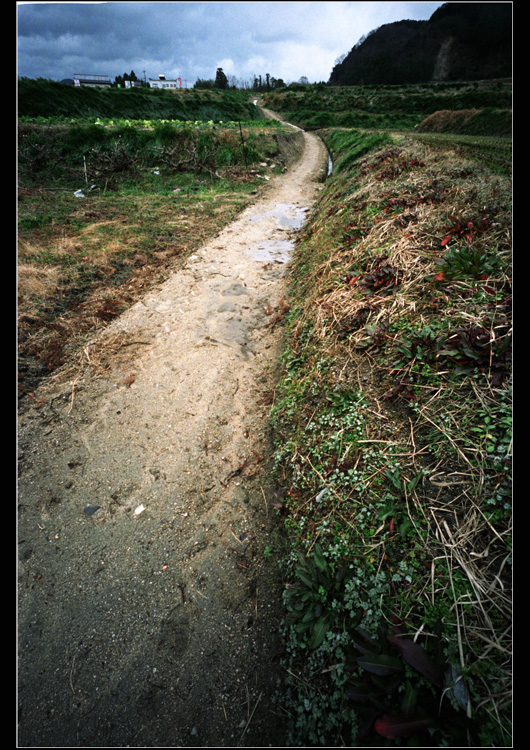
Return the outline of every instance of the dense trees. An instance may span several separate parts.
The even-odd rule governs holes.
[[[255,75],[249,80],[244,80],[238,79],[233,74],[227,77],[222,68],[217,68],[215,79],[198,79],[194,85],[194,88],[201,89],[208,89],[212,88],[225,89],[233,89],[250,90],[260,92],[268,92],[286,85],[283,79],[279,78],[275,78],[268,73],[264,76],[260,75]]]
[[[118,86],[122,88],[125,86],[125,81],[138,82],[139,80],[133,70],[131,70],[130,74],[124,73],[123,76],[116,76],[114,82],[113,86]]]

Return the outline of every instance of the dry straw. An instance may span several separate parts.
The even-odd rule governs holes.
[[[490,339],[510,335],[508,319],[498,295],[487,306],[470,302],[479,282],[501,290],[510,284],[510,220],[507,182],[492,176],[449,149],[438,150],[402,139],[400,153],[389,158],[421,164],[418,168],[400,173],[397,178],[382,179],[368,157],[360,165],[366,167],[355,191],[345,180],[337,180],[334,200],[321,204],[319,214],[327,217],[315,225],[299,253],[299,263],[308,264],[312,252],[317,259],[304,285],[305,297],[299,300],[300,314],[292,335],[295,342],[308,324],[322,354],[334,359],[338,382],[356,379],[374,413],[381,417],[372,424],[373,435],[383,453],[392,441],[377,429],[395,423],[400,461],[409,476],[428,467],[429,484],[414,488],[405,499],[411,524],[423,518],[430,532],[425,544],[433,562],[418,596],[436,603],[443,599],[452,601],[449,627],[454,629],[462,671],[470,666],[470,660],[491,658],[501,665],[501,677],[496,682],[480,677],[479,704],[499,720],[510,700],[511,606],[509,571],[511,528],[495,528],[484,509],[487,456],[483,446],[471,441],[462,428],[465,418],[495,404],[499,393],[487,379],[480,383],[464,373],[458,382],[442,378],[446,372],[439,367],[436,381],[420,383],[421,398],[416,413],[408,418],[408,435],[402,420],[408,404],[387,401],[389,375],[401,326],[416,330],[428,325],[474,326],[483,323],[485,313],[491,316]],[[446,248],[441,240],[455,222],[472,222],[475,228],[482,218],[488,219],[487,231],[469,236],[467,244],[477,251],[497,255],[499,271],[488,272],[487,280],[457,278],[435,288],[433,281]],[[344,496],[313,466],[322,486],[329,486],[331,502],[323,520],[339,519],[359,533],[353,492]],[[356,280],[373,270],[376,259],[383,256],[399,277],[399,283],[384,293],[367,293]],[[365,543],[367,553],[381,566],[385,555],[384,526]],[[427,428],[437,435],[436,443],[447,447],[434,464],[424,437]],[[295,521],[304,511],[303,505],[295,511]],[[509,386],[505,383],[500,389],[505,395]],[[461,587],[462,575],[469,585]]]

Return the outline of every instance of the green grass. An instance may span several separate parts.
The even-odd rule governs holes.
[[[443,111],[456,112],[474,110],[472,119],[457,117],[444,127],[444,132],[503,137],[510,137],[512,128],[511,97],[511,82],[485,82],[466,84],[373,85],[336,87],[323,85],[300,87],[288,87],[265,94],[263,98],[265,106],[282,113],[288,121],[310,130],[319,130],[323,128],[359,128],[375,130],[412,131],[418,129],[421,123],[436,112]]]
[[[106,89],[73,86],[55,82],[20,78],[18,82],[18,113],[20,117],[60,117],[76,119],[93,117],[158,120],[207,121],[250,120],[259,119],[259,114],[246,92],[214,90],[209,91],[181,90],[173,92],[143,88],[123,89],[114,88]]]

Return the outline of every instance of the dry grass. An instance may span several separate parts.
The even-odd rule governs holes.
[[[479,414],[495,413],[510,397],[509,377],[496,385],[486,364],[478,377],[471,370],[455,376],[454,367],[442,358],[424,361],[413,357],[397,366],[402,356],[397,346],[426,325],[438,335],[449,329],[482,325],[487,321],[491,348],[497,340],[511,336],[511,315],[505,301],[511,290],[510,181],[492,175],[453,151],[436,150],[402,138],[398,151],[389,149],[386,159],[379,152],[356,162],[356,178],[339,177],[322,197],[298,251],[298,265],[306,270],[295,271],[294,290],[298,312],[291,342],[296,350],[305,330],[311,329],[311,342],[320,357],[334,362],[334,388],[356,383],[368,400],[372,422],[365,442],[398,456],[406,482],[423,471],[427,479],[403,494],[404,509],[412,527],[422,531],[422,551],[430,557],[422,578],[417,571],[414,601],[401,600],[399,616],[422,631],[422,603],[444,612],[445,624],[457,648],[460,669],[468,680],[468,714],[474,717],[489,714],[504,741],[508,738],[511,697],[511,512],[492,513],[491,496],[508,481],[502,463],[492,464],[486,425],[480,424]],[[454,224],[474,224],[462,246],[496,262],[475,277],[436,278],[448,246],[442,242]],[[318,468],[311,466],[321,484],[328,485],[334,501],[314,523],[341,521],[360,538],[354,492],[343,493]],[[386,522],[362,542],[367,556],[382,570],[396,556],[396,539]],[[395,273],[396,283],[380,289],[361,284],[380,267],[380,257]],[[295,524],[305,513],[306,499],[293,509]],[[378,471],[364,479],[369,485],[382,475]],[[398,388],[395,383],[410,378],[410,385]],[[311,463],[308,456],[300,455],[301,465]],[[401,547],[398,554],[407,557],[407,548]],[[416,165],[409,170],[402,168],[404,163]]]
[[[473,109],[468,109],[464,110],[440,110],[427,117],[419,126],[419,130],[425,132],[444,132],[448,130],[451,132],[451,128],[462,125],[469,121],[472,117],[476,115],[479,110]]]
[[[190,191],[187,185],[168,195],[154,194],[148,189],[145,195],[91,195],[89,200],[81,202],[70,194],[34,189],[20,189],[19,216],[22,228],[19,232],[18,261],[18,297],[19,389],[22,405],[34,403],[23,397],[32,393],[43,377],[68,364],[69,359],[82,349],[87,336],[102,328],[152,287],[166,278],[198,247],[214,235],[248,203],[252,191],[263,184],[255,171],[251,176],[246,169],[231,169],[222,189]],[[45,216],[46,222],[38,222],[38,216]]]
[[[19,316],[22,318],[33,315],[32,302],[36,301],[38,304],[41,300],[51,298],[57,291],[60,285],[62,275],[60,269],[56,267],[48,268],[37,266],[29,262],[22,262],[18,267],[17,283],[19,310]]]

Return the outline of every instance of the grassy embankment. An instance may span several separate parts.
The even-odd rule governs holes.
[[[257,119],[257,113],[246,92],[233,91],[184,89],[172,92],[147,88],[119,89],[80,88],[49,81],[21,79],[18,88],[18,117],[68,118],[66,119],[109,118],[184,121],[221,121],[236,120],[249,121]]]
[[[247,205],[271,173],[283,168],[277,136],[283,131],[280,122],[265,122],[243,92],[187,91],[178,93],[81,89],[49,82],[20,81],[18,238],[19,386],[21,395],[29,398],[42,377],[63,365],[87,335],[104,325],[130,305],[155,282],[159,282]],[[89,362],[97,363],[96,351],[92,351]]]
[[[426,122],[423,127],[441,132],[442,128],[453,134],[506,137],[511,136],[511,107],[512,89],[511,82],[500,81],[484,82],[412,85],[379,85],[344,87],[308,86],[294,85],[263,95],[264,105],[282,114],[286,120],[306,129],[315,129],[332,127],[382,129],[410,131],[417,128],[436,111],[436,122]],[[442,118],[440,113],[446,113],[446,119]]]
[[[271,416],[276,437],[275,465],[279,486],[276,507],[284,520],[291,552],[283,563],[291,581],[285,590],[288,698],[279,702],[289,719],[291,745],[363,746],[392,744],[500,746],[511,742],[511,226],[510,141],[466,136],[407,134],[329,128],[320,132],[334,158],[334,169],[298,243],[293,272],[291,309],[282,359],[283,371]]]

